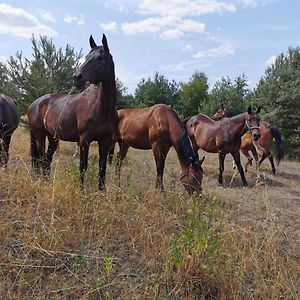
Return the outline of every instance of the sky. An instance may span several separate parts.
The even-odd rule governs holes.
[[[64,47],[68,44],[74,47],[78,53],[81,49],[85,56],[90,50],[88,39],[92,33],[96,43],[101,44],[102,34],[106,34],[110,50],[115,62],[116,75],[128,89],[128,93],[134,93],[136,87],[142,78],[152,78],[156,71],[172,80],[179,82],[187,82],[195,71],[203,72],[207,75],[210,87],[223,76],[229,76],[232,80],[243,73],[247,76],[249,86],[253,88],[264,74],[267,66],[273,63],[277,55],[287,52],[288,48],[300,46],[300,0],[130,0],[72,0],[32,0],[28,1],[17,0],[0,2],[0,61],[4,62],[10,57],[21,51],[25,57],[31,58],[32,54],[30,40],[32,36],[47,35],[57,47]]]

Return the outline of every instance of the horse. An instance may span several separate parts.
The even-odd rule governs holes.
[[[260,120],[259,116],[260,108],[256,111],[252,110],[251,106],[249,106],[247,112],[238,115],[230,118],[226,118],[216,121],[205,115],[201,114],[196,115],[183,120],[183,124],[185,124],[188,135],[192,143],[194,151],[196,152],[201,149],[207,152],[219,154],[219,176],[218,181],[219,185],[223,185],[224,161],[227,153],[231,154],[236,164],[241,177],[242,182],[244,186],[248,186],[243,169],[241,165],[239,149],[240,149],[241,137],[246,131],[250,130],[254,140],[258,140],[260,136],[259,130]]]
[[[98,46],[91,35],[89,40],[91,49],[84,62],[76,71],[74,75],[74,85],[78,88],[83,87],[88,81],[92,84],[81,93],[73,95],[56,93],[44,95],[37,99],[29,106],[27,114],[30,127],[31,146],[32,166],[38,174],[40,166],[45,176],[50,175],[50,168],[52,159],[57,147],[59,140],[77,142],[80,148],[80,185],[83,189],[84,174],[88,166],[88,160],[89,146],[92,141],[97,141],[99,148],[99,190],[105,189],[105,179],[107,156],[109,150],[112,142],[112,138],[117,126],[116,99],[116,92],[115,71],[113,58],[110,53],[106,37],[103,33],[102,46]],[[47,136],[49,144],[47,152],[45,154],[45,142]]]
[[[20,113],[16,103],[12,98],[4,94],[0,94],[0,135],[1,133],[0,140],[0,166],[6,168],[8,163],[9,155],[9,149],[12,135],[18,126],[20,121]]]
[[[245,166],[245,170],[247,173],[248,167],[252,165],[252,161],[253,159],[249,153],[250,150],[253,155],[256,162],[256,167],[260,168],[261,163],[267,158],[269,159],[273,175],[276,171],[276,170],[272,153],[271,152],[271,148],[273,144],[273,141],[275,141],[276,155],[275,160],[276,158],[277,167],[284,156],[283,148],[280,131],[277,127],[266,122],[260,122],[260,133],[261,135],[258,141],[253,141],[250,132],[247,132],[242,136],[240,150],[246,157],[248,161]],[[224,107],[222,104],[220,109],[216,112],[212,118],[215,120],[219,120],[225,117],[230,117],[233,115],[228,108]]]
[[[119,119],[117,131],[110,155],[113,156],[114,146],[117,141],[119,145],[119,152],[117,155],[117,165],[118,175],[120,176],[121,165],[130,147],[137,149],[146,150],[152,149],[156,165],[157,176],[156,179],[156,186],[160,191],[164,191],[163,176],[166,158],[169,151],[172,146],[175,148],[181,167],[182,172],[180,178],[180,180],[189,194],[200,193],[202,189],[202,183],[203,173],[202,164],[205,157],[200,160],[198,156],[193,150],[185,129],[176,113],[168,106],[162,104],[157,104],[147,108],[125,108],[117,111]]]

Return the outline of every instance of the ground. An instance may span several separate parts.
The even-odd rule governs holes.
[[[121,174],[121,186],[117,185],[113,166],[108,166],[106,182],[108,190],[104,193],[97,191],[97,144],[91,146],[89,165],[83,193],[78,186],[78,158],[73,157],[74,144],[63,142],[53,161],[51,176],[48,181],[32,174],[29,153],[29,138],[27,128],[21,127],[16,131],[12,142],[8,169],[0,172],[0,299],[280,299],[299,299],[299,249],[300,237],[299,218],[300,188],[300,163],[285,159],[278,165],[276,174],[272,176],[268,160],[263,163],[263,184],[255,187],[256,172],[252,168],[246,175],[250,187],[242,187],[239,175],[235,176],[230,188],[230,182],[234,173],[231,158],[226,158],[224,187],[217,186],[218,162],[216,154],[205,154],[203,188],[203,196],[189,198],[179,181],[180,167],[173,149],[166,160],[165,179],[166,193],[161,193],[155,189],[155,166],[151,151],[142,151],[130,149]]]

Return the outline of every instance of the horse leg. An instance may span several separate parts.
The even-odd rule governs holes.
[[[111,145],[111,147],[109,151],[108,158],[108,162],[111,166],[112,163],[115,149],[115,142],[112,147]]]
[[[7,165],[9,157],[9,148],[11,140],[11,135],[8,135],[4,137],[1,151],[2,153],[1,161],[1,165],[5,167],[6,169]]]
[[[272,174],[275,174],[276,173],[276,169],[274,163],[273,157],[271,153],[270,153],[268,157],[269,160],[271,165],[272,170]]]
[[[162,193],[164,191],[163,180],[163,175],[165,164],[166,157],[169,150],[169,149],[167,146],[166,148],[162,147],[158,147],[158,146],[156,143],[152,145],[152,148],[156,164],[157,175],[156,180],[156,188],[159,188]]]
[[[36,137],[36,147],[38,155],[37,161],[38,167],[38,171],[41,165],[43,174],[45,174],[45,152],[46,136],[38,136],[40,137]]]
[[[108,154],[111,144],[111,139],[108,139],[104,141],[98,141],[99,153],[99,182],[98,187],[100,191],[104,190],[105,188],[105,178],[106,170],[107,158]]]
[[[90,143],[83,138],[81,138],[79,143],[80,151],[80,167],[79,165],[80,173],[80,184],[81,190],[83,190],[84,176],[88,166],[88,159],[89,147]]]
[[[238,151],[234,151],[236,152],[231,152],[231,154],[234,160],[241,177],[242,181],[244,186],[247,186],[248,185],[246,180],[243,168],[241,164],[240,156],[240,152]]]
[[[253,160],[248,151],[244,150],[241,150],[241,151],[246,158],[247,158],[247,162],[244,167],[245,167],[245,172],[249,171],[248,170],[248,166],[252,166],[252,160]]]
[[[116,162],[116,166],[115,168],[118,182],[118,186],[120,186],[120,182],[121,170],[122,163],[127,154],[129,147],[129,145],[128,145],[121,140],[119,140],[118,143],[119,147],[119,151],[117,155]]]
[[[47,152],[45,156],[44,169],[44,176],[49,177],[50,173],[51,165],[54,153],[55,153],[58,147],[59,143],[59,141],[51,136],[48,136],[48,139],[49,143]]]
[[[219,185],[223,185],[223,178],[224,166],[224,162],[226,154],[225,154],[221,151],[219,151],[219,177],[218,181]]]

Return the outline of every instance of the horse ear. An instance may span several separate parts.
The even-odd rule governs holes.
[[[97,45],[94,40],[91,34],[89,40],[89,41],[91,49],[92,49],[97,47]]]
[[[257,114],[261,111],[261,107],[259,107],[256,112]]]
[[[102,40],[102,44],[104,48],[105,52],[109,52],[109,49],[107,41],[105,34],[103,34]]]
[[[224,106],[222,102],[221,107],[221,109],[224,110]]]
[[[252,110],[251,106],[249,106],[247,111],[248,113],[249,114],[250,114]]]

